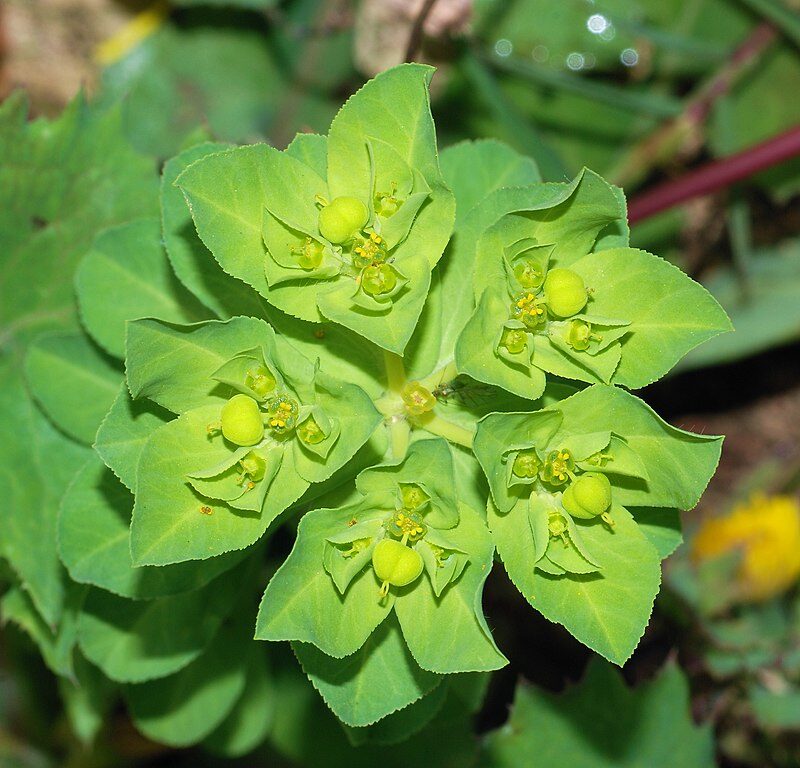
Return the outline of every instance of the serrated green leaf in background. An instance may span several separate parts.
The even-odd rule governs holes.
[[[238,757],[248,753],[264,740],[272,728],[274,715],[279,703],[276,699],[276,693],[264,650],[259,646],[250,646],[247,656],[246,683],[241,696],[224,721],[204,739],[203,746],[213,752],[228,757]]]
[[[177,280],[171,269],[162,245],[160,225],[156,217],[128,223],[102,232],[79,264],[75,277],[76,292],[82,322],[92,338],[111,354],[121,358],[125,351],[125,322],[143,317],[157,317],[164,321],[190,323],[207,318],[210,314]]]
[[[406,646],[397,622],[393,617],[388,617],[357,652],[343,659],[334,659],[308,643],[293,643],[293,648],[305,672],[326,703],[343,723],[356,727],[369,725],[419,699],[440,684],[442,677],[423,670],[417,665]]]
[[[47,333],[38,337],[29,345],[25,360],[25,379],[31,394],[57,427],[73,438],[85,444],[92,444],[99,426],[114,401],[122,380],[122,370],[118,364],[94,345],[81,331]]]
[[[168,676],[184,668],[200,655],[213,639],[222,621],[233,609],[242,573],[241,569],[237,574],[225,575],[196,591],[147,601],[132,601],[95,588],[89,591],[78,622],[78,642],[84,655],[111,679],[120,682],[142,682]]]
[[[95,455],[76,475],[62,500],[59,516],[58,539],[60,557],[74,581],[99,587],[122,597],[133,599],[152,599],[191,591],[200,588],[220,574],[233,567],[241,558],[238,552],[207,560],[162,567],[133,568],[130,551],[130,521],[134,497]]]
[[[216,636],[204,653],[174,675],[143,683],[126,687],[124,693],[132,718],[138,730],[150,739],[175,747],[184,747],[198,742],[211,733],[228,715],[245,689],[248,668],[247,657],[252,650],[249,630],[251,623],[240,616],[229,625],[221,627]]]
[[[2,518],[2,535],[0,539],[0,553],[9,563],[46,623],[54,629],[61,615],[64,597],[63,569],[58,559],[56,544],[57,515],[60,498],[72,477],[90,456],[90,451],[59,432],[29,398],[19,375],[7,360],[0,363],[0,418],[5,432],[14,438],[0,441],[0,490],[4,502],[0,514]],[[24,473],[27,481],[20,483],[20,473]]]
[[[712,734],[709,726],[695,727],[692,719],[687,681],[678,667],[670,664],[652,681],[631,690],[612,667],[599,660],[592,660],[582,682],[559,695],[550,694],[530,686],[519,685],[509,722],[485,738],[482,763],[493,768],[518,768],[535,755],[537,768],[554,768],[568,765],[572,768],[672,768],[677,765],[695,768],[712,768],[715,764]]]

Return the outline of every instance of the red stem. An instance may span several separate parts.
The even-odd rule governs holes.
[[[695,197],[717,191],[800,154],[800,124],[785,132],[738,153],[709,163],[674,180],[663,184],[635,198],[630,204],[628,214],[629,222],[634,223]]]

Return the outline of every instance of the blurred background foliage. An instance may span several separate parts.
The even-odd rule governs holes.
[[[586,166],[624,187],[630,203],[705,166],[800,128],[800,4],[793,0],[440,0],[432,5],[421,0],[7,0],[0,9],[0,96],[24,87],[35,115],[56,116],[80,87],[88,92],[97,113],[119,110],[125,135],[137,152],[162,161],[196,141],[269,142],[283,149],[297,131],[324,131],[342,102],[371,75],[410,56],[438,65],[431,102],[442,147],[471,138],[495,137],[537,160],[546,181],[564,181]],[[721,182],[709,192],[635,222],[631,242],[673,261],[706,285],[727,309],[737,329],[689,355],[672,378],[646,390],[645,397],[681,427],[730,435],[720,470],[702,505],[698,533],[668,563],[665,588],[643,644],[621,674],[588,656],[566,633],[527,613],[500,577],[489,581],[487,602],[514,667],[488,681],[469,677],[406,713],[420,728],[409,742],[386,746],[408,723],[347,732],[333,719],[291,658],[275,660],[258,722],[241,721],[243,746],[268,741],[257,753],[225,765],[400,766],[420,760],[443,766],[523,766],[536,753],[539,766],[713,765],[713,753],[729,766],[800,765],[800,601],[797,590],[800,544],[800,158],[796,156],[734,184]],[[0,641],[0,766],[219,765],[213,737],[204,751],[170,752],[138,736],[115,701],[86,701],[86,691],[62,681],[59,691],[30,639],[57,666],[59,646],[20,590],[6,589],[0,606],[5,624]],[[14,580],[1,569],[0,586]],[[675,744],[685,751],[676,763]]]

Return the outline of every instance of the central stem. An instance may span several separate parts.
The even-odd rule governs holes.
[[[427,431],[433,434],[443,437],[449,441],[468,448],[472,447],[474,436],[473,431],[449,421],[431,412],[416,418],[419,425]]]
[[[383,355],[387,378],[387,384],[388,390],[394,393],[400,394],[406,382],[406,376],[402,357],[388,351],[384,350]]]

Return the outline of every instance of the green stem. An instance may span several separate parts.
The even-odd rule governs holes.
[[[393,460],[400,461],[404,459],[406,455],[410,439],[411,428],[407,420],[403,417],[399,415],[391,418],[387,423],[390,437],[390,446]]]
[[[474,432],[451,422],[433,413],[428,413],[418,418],[419,425],[430,433],[443,437],[449,441],[468,448],[472,447],[474,436]]]
[[[387,382],[388,390],[395,393],[400,393],[406,383],[406,375],[402,358],[394,353],[384,350],[383,355],[387,378]]]

